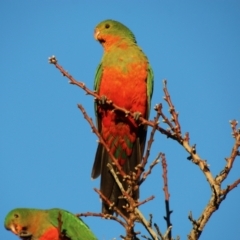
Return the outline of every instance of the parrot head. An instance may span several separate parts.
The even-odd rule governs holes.
[[[111,20],[107,20],[103,21],[96,26],[94,32],[94,38],[100,42],[103,46],[105,48],[114,44],[120,40],[124,39],[128,41],[133,41],[131,42],[136,43],[136,40],[134,35],[131,31],[131,30],[121,23],[117,21]]]
[[[6,229],[11,231],[12,232],[16,235],[17,235],[21,238],[27,239],[32,235],[27,232],[28,228],[27,216],[29,215],[28,210],[26,209],[17,208],[19,209],[15,209],[9,212],[6,217],[4,223],[4,225]]]

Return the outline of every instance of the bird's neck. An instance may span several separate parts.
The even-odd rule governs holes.
[[[119,48],[124,49],[128,48],[128,47],[130,44],[128,40],[124,38],[121,38],[117,36],[112,36],[108,38],[107,41],[103,42],[102,43],[105,53],[106,52],[110,51],[113,48]]]

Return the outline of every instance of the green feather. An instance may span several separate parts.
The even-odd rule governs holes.
[[[73,240],[84,240],[88,239],[91,240],[95,240],[96,238],[87,225],[80,219],[71,213],[67,211],[59,209],[52,209],[50,210],[49,211],[49,218],[53,225],[57,227],[59,223],[58,220],[59,214],[59,212],[61,216],[61,220],[63,223],[62,228],[62,232],[63,232],[69,237]]]
[[[148,65],[148,69],[147,84],[147,90],[148,104],[148,108],[147,117],[146,116],[147,120],[149,117],[151,106],[151,100],[153,92],[154,84],[154,76],[153,71],[150,65]]]
[[[99,90],[100,82],[102,74],[102,69],[103,71],[102,67],[102,63],[100,63],[97,68],[95,75],[94,86],[94,90],[97,91]]]
[[[94,85],[94,89],[97,93],[98,92],[101,80],[103,68],[102,70],[102,63],[100,63],[97,68],[95,75]],[[97,126],[99,130],[100,128],[100,126],[97,115],[97,105],[95,101],[94,105],[94,109],[95,111]]]

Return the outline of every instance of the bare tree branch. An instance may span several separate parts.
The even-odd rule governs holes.
[[[168,239],[171,240],[172,236],[171,231],[172,226],[170,218],[170,216],[172,212],[170,209],[170,204],[169,200],[170,196],[168,189],[168,185],[167,170],[167,164],[165,156],[165,154],[161,154],[162,162],[163,176],[162,174],[164,184],[164,188],[163,189],[165,196],[165,202],[166,216],[164,216],[164,218],[167,224],[167,228],[169,229],[168,234]]]
[[[114,203],[113,203],[104,195],[103,195],[101,191],[95,188],[94,187],[94,191],[96,191],[104,202],[108,204],[109,208],[112,209],[126,221],[127,221],[127,219],[123,213],[116,207]],[[106,215],[106,219],[108,214],[104,214]]]
[[[157,104],[154,109],[156,110],[157,114],[155,118],[154,119],[154,125],[150,134],[150,139],[148,141],[145,154],[140,165],[136,167],[138,170],[136,178],[138,179],[142,173],[143,172],[148,160],[149,154],[150,156],[150,151],[152,144],[154,140],[154,136],[158,126],[159,122],[159,117],[160,119],[162,105],[161,104]],[[140,181],[139,185],[145,180],[148,174],[147,175],[142,174],[144,175],[144,180],[142,181]]]
[[[88,212],[86,213],[80,213],[75,215],[78,217],[86,217],[90,216],[99,217],[109,220],[109,219],[112,220],[113,220],[119,223],[125,228],[126,228],[126,225],[122,220],[115,216],[110,214],[98,213]]]
[[[159,163],[160,154],[158,154],[158,155],[154,161],[150,164],[149,169],[142,174],[142,178],[140,179],[139,184],[140,185],[146,180],[147,176],[151,174],[152,170],[154,167],[155,166]]]
[[[204,175],[208,182],[212,192],[209,202],[197,220],[193,219],[191,211],[188,217],[192,224],[192,229],[188,236],[188,240],[195,240],[199,238],[206,224],[212,215],[219,207],[221,203],[226,197],[229,192],[240,184],[240,179],[235,180],[232,184],[228,185],[226,189],[222,189],[221,184],[226,179],[232,168],[236,157],[240,155],[239,149],[240,145],[240,130],[236,128],[238,124],[236,120],[230,121],[233,136],[235,140],[230,156],[226,160],[226,164],[223,170],[214,178],[212,174],[206,160],[201,158],[196,149],[196,144],[190,145],[190,135],[188,132],[182,135],[181,130],[181,126],[178,117],[179,115],[176,111],[167,88],[167,82],[165,79],[163,88],[164,94],[164,99],[169,107],[170,119],[163,113],[163,109],[161,104],[156,105],[155,109],[157,114],[153,121],[149,121],[140,116],[138,120],[141,124],[147,125],[152,127],[150,138],[148,142],[146,152],[141,163],[136,168],[136,173],[132,173],[128,175],[123,171],[116,158],[111,153],[109,148],[97,130],[93,123],[91,118],[87,114],[82,106],[78,105],[85,118],[89,123],[93,131],[98,137],[100,143],[104,145],[112,160],[112,165],[116,166],[118,172],[116,173],[110,164],[110,169],[122,192],[123,196],[129,204],[126,207],[130,213],[130,217],[126,218],[117,207],[98,190],[94,189],[107,204],[127,222],[125,223],[117,218],[115,219],[109,216],[109,218],[119,222],[123,226],[127,229],[127,236],[125,239],[130,240],[133,236],[135,240],[138,233],[133,231],[134,222],[138,219],[145,227],[153,239],[157,240],[159,235],[161,239],[171,239],[171,228],[169,204],[169,196],[167,181],[167,166],[165,157],[161,154],[162,161],[164,185],[164,189],[167,213],[165,219],[168,223],[168,228],[165,235],[161,235],[159,228],[155,224],[158,234],[158,236],[151,227],[152,217],[148,223],[137,207],[141,204],[146,203],[154,197],[145,200],[140,203],[136,203],[131,196],[131,189],[126,191],[123,187],[116,174],[121,174],[124,181],[126,180],[132,189],[140,186],[151,172],[153,167],[158,163],[159,159],[155,159],[146,172],[144,170],[150,154],[150,150],[154,139],[154,135],[157,129],[162,134],[182,145],[189,155],[188,160],[197,165]],[[101,101],[101,96],[87,88],[83,82],[77,81],[57,63],[57,60],[53,55],[49,60],[61,73],[69,79],[70,83],[83,89],[88,95],[92,95],[96,101]],[[134,113],[127,110],[116,105],[110,99],[106,99],[106,102],[112,110],[117,110],[124,113],[126,116],[134,119]],[[159,126],[159,120],[161,116],[168,128],[166,129]],[[108,218],[105,214],[104,218]]]
[[[97,135],[101,144],[103,144],[112,160],[114,165],[116,166],[119,172],[123,177],[123,178],[127,178],[127,177],[126,173],[122,170],[122,168],[119,163],[118,161],[111,152],[108,146],[97,129],[93,123],[92,119],[88,116],[85,110],[81,104],[78,104],[78,108],[80,109],[83,114],[85,119],[87,120],[91,127],[93,132]]]
[[[232,168],[234,162],[236,158],[236,157],[240,155],[239,153],[240,141],[240,131],[236,129],[237,125],[238,122],[235,120],[231,121],[230,120],[230,124],[233,131],[232,134],[233,138],[234,136],[235,141],[234,145],[232,149],[230,157],[226,158],[226,164],[224,168],[216,178],[216,181],[220,183],[221,183],[225,180]]]

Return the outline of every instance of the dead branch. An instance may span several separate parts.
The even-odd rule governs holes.
[[[230,122],[233,131],[233,135],[235,139],[235,142],[230,156],[227,161],[226,165],[219,175],[217,175],[215,179],[211,179],[211,186],[212,192],[211,197],[209,202],[198,219],[199,220],[193,220],[191,216],[191,214],[189,218],[192,223],[193,227],[188,237],[188,239],[198,239],[202,233],[203,229],[213,213],[218,209],[221,203],[226,197],[229,192],[240,184],[240,179],[236,180],[233,184],[229,185],[226,189],[221,189],[221,183],[226,179],[232,168],[234,161],[239,154],[240,140],[240,132],[236,130],[237,123],[238,122],[234,120]]]
[[[171,121],[174,122],[175,126],[173,127],[171,123],[168,119],[165,118],[164,120],[168,122],[168,124],[171,128],[174,133],[176,134],[177,138],[181,138],[181,128],[178,119],[179,112],[178,114],[175,110],[174,104],[173,106],[170,96],[170,95],[167,88],[167,80],[163,80],[164,86],[163,90],[165,94],[164,100],[167,102],[170,108],[169,111],[171,115],[172,116]]]
[[[159,236],[161,240],[172,240],[172,238],[169,238],[169,234],[171,231],[172,226],[169,226],[166,231],[164,235],[162,234],[158,225],[156,224],[154,224],[155,229],[156,228],[158,235]]]
[[[157,237],[156,233],[154,231],[149,225],[149,224],[140,211],[137,207],[137,203],[136,205],[135,202],[129,195],[125,195],[126,192],[125,192],[121,182],[119,180],[116,174],[110,164],[108,164],[108,168],[109,166],[110,168],[114,178],[122,192],[122,194],[126,196],[126,200],[127,200],[129,204],[128,208],[127,208],[130,213],[130,215],[127,221],[127,225],[130,227],[126,229],[127,231],[127,237],[132,237],[134,222],[138,219],[144,226],[149,233],[153,238],[154,240],[158,240]]]
[[[158,235],[160,238],[162,240],[164,239],[164,237],[160,230],[159,226],[155,223],[154,226],[156,228]]]
[[[222,196],[226,196],[228,193],[229,192],[233,189],[238,186],[239,183],[240,185],[240,179],[237,180],[233,183],[230,185],[228,185],[226,189],[222,189],[221,194]]]
[[[239,153],[240,141],[240,130],[238,130],[236,129],[238,122],[235,120],[231,121],[230,120],[230,124],[232,129],[233,130],[232,135],[235,140],[235,142],[231,152],[230,157],[226,158],[226,164],[224,168],[216,178],[215,180],[220,183],[222,183],[226,178],[231,170],[233,166],[234,160],[235,162],[236,157],[240,155]]]
[[[112,160],[114,165],[116,166],[119,172],[123,177],[124,179],[128,177],[124,171],[123,172],[122,168],[118,162],[118,161],[111,152],[108,146],[97,129],[93,123],[92,119],[88,116],[85,110],[81,104],[78,104],[78,108],[80,109],[83,114],[85,119],[87,120],[91,127],[93,132],[98,136],[99,140],[100,143],[103,144]]]
[[[170,204],[169,200],[170,196],[168,189],[168,185],[167,170],[167,164],[165,156],[165,154],[161,154],[162,162],[163,176],[162,174],[164,184],[164,188],[163,189],[165,196],[165,202],[166,216],[164,216],[164,218],[167,224],[167,228],[169,229],[168,234],[168,239],[170,240],[172,238],[171,229],[172,225],[171,223],[170,216],[173,211],[170,210]]]
[[[168,185],[167,170],[167,164],[165,156],[166,155],[161,153],[160,155],[162,159],[162,163],[163,175],[162,175],[164,183],[164,187],[163,189],[165,196],[165,200],[168,201],[170,197],[170,195],[168,189]]]
[[[155,232],[150,226],[148,221],[145,218],[138,208],[135,208],[135,213],[138,217],[139,220],[144,226],[153,239],[154,240],[158,240],[157,234]]]
[[[111,209],[112,209],[126,221],[127,221],[127,219],[123,213],[116,207],[114,203],[113,203],[104,195],[103,195],[101,191],[95,188],[94,187],[94,191],[96,191],[99,195],[102,200],[106,203],[108,204],[110,210]],[[110,214],[105,214],[105,218],[108,219],[108,215]]]
[[[207,180],[212,191],[211,198],[200,216],[197,220],[194,220],[191,213],[189,215],[189,219],[192,223],[193,227],[188,237],[188,239],[194,240],[199,238],[202,232],[204,227],[213,213],[218,209],[221,203],[226,197],[229,192],[240,184],[240,179],[238,179],[224,189],[221,188],[221,183],[226,179],[232,168],[236,157],[240,155],[239,149],[240,145],[240,131],[236,129],[237,123],[236,119],[230,122],[233,132],[232,134],[235,140],[235,142],[231,152],[230,157],[226,158],[226,164],[223,170],[214,178],[205,159],[204,161],[197,153],[196,144],[190,146],[190,136],[188,132],[182,137],[181,128],[178,117],[179,115],[176,111],[167,88],[167,81],[164,79],[164,86],[163,90],[165,95],[164,100],[168,103],[171,119],[168,119],[162,111],[162,105],[157,105],[157,115],[153,121],[149,121],[140,116],[139,118],[140,124],[144,124],[153,127],[151,136],[148,142],[146,153],[140,165],[136,167],[137,173],[134,177],[134,173],[132,178],[124,173],[117,161],[111,153],[107,145],[104,141],[94,125],[91,118],[90,119],[81,105],[78,105],[84,116],[91,126],[93,131],[98,136],[100,144],[103,144],[106,149],[109,153],[112,160],[113,160],[112,164],[116,166],[120,174],[125,178],[126,178],[130,186],[133,187],[136,181],[142,173],[142,179],[150,174],[152,168],[156,163],[156,159],[147,172],[143,173],[146,164],[150,153],[150,149],[153,142],[153,137],[156,130],[181,144],[183,147],[189,154],[188,160],[190,160],[199,167]],[[149,222],[143,217],[136,204],[128,193],[123,188],[123,195],[129,204],[128,208],[140,221],[146,228],[154,240],[158,239],[157,235],[149,226]],[[93,96],[96,100],[101,101],[101,97],[94,91],[87,88],[83,82],[79,82],[77,81],[57,63],[57,59],[54,57],[49,58],[49,62],[55,65],[55,67],[59,69],[61,73],[69,79],[71,84],[76,85],[84,90],[88,94]],[[106,99],[106,103],[114,110],[120,111],[134,119],[134,113],[129,111],[114,104],[110,99]],[[99,190],[94,189],[107,204],[112,208],[121,216],[121,211],[114,206]],[[164,123],[168,126],[168,130],[159,126],[158,118],[162,117]],[[168,190],[165,189],[165,198],[169,199]],[[145,180],[139,180],[138,187],[143,181]],[[129,219],[125,219],[126,223]],[[170,226],[169,225],[168,230],[170,231]],[[166,186],[164,182],[164,189]],[[164,179],[167,180],[165,175]]]
[[[159,123],[159,119],[161,115],[160,116],[162,106],[161,104],[157,104],[154,109],[156,110],[157,114],[153,121],[154,125],[150,134],[150,139],[148,141],[145,154],[140,165],[136,167],[138,171],[137,170],[137,174],[136,178],[138,179],[144,170],[145,167],[147,163],[148,158],[150,154],[150,150],[153,142],[154,140],[154,136],[157,129]],[[145,177],[143,181],[140,180],[139,186],[146,178],[147,176],[145,173],[144,177]]]
[[[155,197],[154,196],[150,196],[150,197],[136,204],[137,207],[139,207],[139,206],[144,204],[154,199]]]
[[[89,217],[87,216],[101,217],[101,218],[109,220],[109,219],[112,220],[113,220],[119,223],[120,223],[125,229],[126,225],[122,220],[115,216],[110,214],[99,213],[87,212],[88,213],[84,213],[74,214],[78,217]]]
[[[140,179],[138,184],[139,186],[146,180],[147,176],[151,174],[153,167],[157,165],[159,162],[160,155],[159,153],[155,160],[151,163],[148,170],[143,173],[141,179]]]

